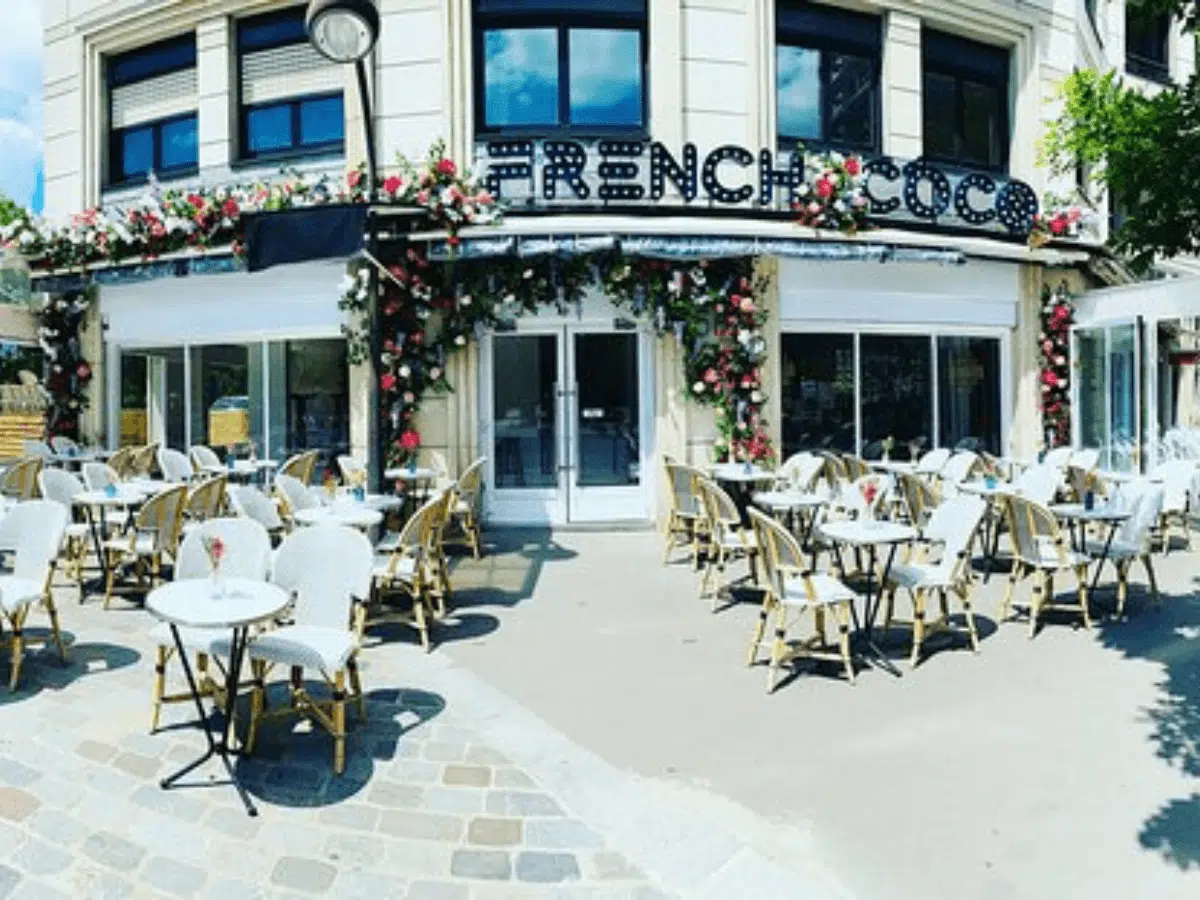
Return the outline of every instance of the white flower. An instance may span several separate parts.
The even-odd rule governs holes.
[[[522,278],[527,280],[532,278],[534,274],[532,268],[528,268],[524,270]]]
[[[752,403],[758,404],[763,401],[763,396],[761,392],[757,390],[753,390],[751,394],[750,399]]]
[[[358,270],[358,277],[361,282],[365,284],[369,282],[370,276],[370,269],[364,266]]]
[[[694,393],[698,394],[702,394],[705,390],[705,386],[702,381],[698,381],[694,383],[692,388]]]
[[[405,379],[409,378],[411,374],[411,368],[407,365],[402,365],[398,371],[400,377]]]
[[[511,304],[516,302],[516,298],[514,294],[510,293],[504,296],[502,302],[505,304]]]
[[[454,344],[457,346],[464,346],[466,342],[465,336],[461,335],[457,335],[454,339]]]
[[[349,293],[357,286],[357,280],[348,274],[343,276],[343,277],[339,283],[339,292],[344,295]]]
[[[745,329],[739,329],[737,337],[738,342],[744,346],[748,346],[754,334],[750,331]]]
[[[472,299],[471,295],[463,295],[459,300],[459,304],[463,307],[467,307],[471,305]]]

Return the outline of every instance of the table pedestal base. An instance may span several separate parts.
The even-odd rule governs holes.
[[[159,786],[163,789],[186,786],[178,784],[179,780],[212,758],[220,757],[229,775],[230,781],[236,789],[249,816],[257,816],[257,809],[245,788],[239,780],[230,757],[239,753],[230,746],[230,735],[233,729],[234,714],[241,669],[248,640],[248,627],[234,628],[227,672],[224,717],[224,733],[217,737],[205,711],[199,688],[186,651],[182,643],[177,626],[171,623],[171,629],[177,652],[207,740],[208,746],[202,755],[176,772],[162,779]]]

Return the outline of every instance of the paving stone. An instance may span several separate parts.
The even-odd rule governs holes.
[[[524,772],[518,769],[510,768],[496,768],[493,773],[494,786],[498,788],[516,789],[536,788],[538,784]]]
[[[398,837],[423,840],[444,841],[459,841],[464,833],[464,820],[460,817],[411,811],[388,810],[383,812],[378,829],[383,833]]]
[[[83,852],[93,860],[122,872],[129,872],[137,867],[145,853],[142,848],[115,834],[105,831],[98,831],[88,837],[82,848]]]
[[[135,753],[121,753],[111,762],[116,768],[138,779],[149,779],[154,777],[159,771],[161,767],[160,762],[154,758]]]
[[[420,807],[423,794],[423,789],[417,786],[388,781],[380,781],[372,783],[367,796],[369,802],[385,807],[414,809]]]
[[[509,846],[521,843],[523,832],[522,822],[518,819],[508,819],[482,817],[471,820],[468,825],[468,843],[490,846]]]
[[[40,800],[32,794],[19,788],[9,787],[0,787],[0,817],[12,821],[20,822],[26,820],[38,810],[41,804]]]
[[[445,767],[442,779],[444,785],[452,786],[489,787],[492,780],[492,773],[490,768],[484,766],[452,764]]]
[[[341,872],[335,882],[331,894],[343,900],[381,900],[392,897],[408,896],[405,892],[406,882],[395,874],[377,871],[355,870]]]
[[[142,873],[151,885],[169,894],[176,895],[192,895],[203,886],[208,876],[203,868],[163,857],[153,857],[147,863]]]
[[[465,759],[466,751],[466,744],[459,742],[428,741],[423,748],[423,758],[428,761],[448,763],[459,762]]]
[[[36,881],[25,877],[11,894],[6,895],[4,889],[0,886],[0,897],[8,897],[12,900],[74,900],[71,895],[53,886]]]
[[[351,866],[358,868],[376,864],[385,857],[385,844],[382,838],[364,834],[339,832],[328,835],[326,842],[324,858],[340,868]]]
[[[225,877],[211,878],[200,894],[206,900],[231,900],[235,898],[239,900],[267,900],[271,893],[265,886],[257,885],[247,880]]]
[[[528,882],[545,883],[556,883],[580,878],[580,871],[577,859],[572,854],[560,853],[544,853],[531,851],[518,854],[516,862],[516,875],[519,880]]]
[[[117,747],[103,742],[88,740],[83,740],[76,746],[76,753],[89,760],[101,763],[105,763],[111,760],[120,752]]]
[[[130,797],[133,803],[146,809],[190,822],[198,822],[206,812],[208,808],[203,801],[187,796],[179,790],[165,790],[156,784],[152,785],[146,784],[136,789]]]
[[[468,900],[469,894],[467,885],[462,883],[444,882],[419,881],[411,884],[407,892],[406,900]]]
[[[387,773],[389,778],[399,782],[408,783],[423,786],[440,784],[442,767],[436,763],[423,760],[400,760],[390,766]]]
[[[323,808],[318,815],[318,821],[324,825],[330,825],[362,831],[372,831],[377,827],[380,817],[380,810],[360,804],[349,805],[344,804]]]
[[[89,834],[89,830],[76,819],[69,815],[58,810],[41,808],[25,823],[30,831],[60,846],[72,846],[79,843]]]
[[[585,878],[603,881],[645,881],[645,875],[621,854],[610,850],[602,850],[588,855],[583,854],[579,857]]]
[[[457,877],[486,880],[509,880],[512,876],[512,864],[508,853],[500,851],[456,850],[452,856],[451,873]]]
[[[249,817],[240,804],[236,808],[230,807],[217,807],[207,814],[204,820],[205,826],[218,832],[222,835],[231,838],[246,840],[253,838],[259,831],[261,827],[262,817]]]
[[[456,845],[446,842],[434,842],[422,840],[388,839],[385,852],[386,870],[400,872],[409,880],[435,880],[445,877],[449,872],[452,853]]]
[[[469,745],[465,758],[466,763],[500,767],[510,765],[510,761],[501,753],[489,747],[478,745]]]
[[[494,791],[487,796],[486,810],[489,814],[504,816],[563,816],[564,812],[555,800],[548,794],[538,792]]]
[[[0,898],[5,898],[11,896],[15,891],[22,879],[21,874],[17,871],[5,865],[0,864]]]
[[[69,867],[73,859],[71,854],[43,840],[31,837],[22,842],[13,856],[13,861],[27,874],[38,876],[56,875]]]
[[[0,784],[21,788],[28,787],[40,778],[41,774],[38,770],[9,757],[0,758]]]
[[[71,896],[93,900],[121,900],[136,896],[137,890],[132,882],[110,871],[77,865],[68,876]]]
[[[276,864],[271,875],[272,883],[285,887],[308,893],[320,893],[325,891],[332,885],[337,870],[329,864],[316,860],[288,856],[280,859]]]
[[[525,825],[525,843],[532,848],[558,849],[598,849],[605,845],[602,837],[577,820],[553,819],[530,819]]]
[[[466,814],[482,813],[485,807],[486,791],[480,788],[435,786],[425,789],[419,808],[424,811],[437,813]]]

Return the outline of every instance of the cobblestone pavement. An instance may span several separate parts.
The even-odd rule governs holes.
[[[55,590],[70,643],[67,667],[48,650],[29,654],[17,693],[0,690],[0,898],[104,898],[178,896],[237,898],[324,896],[408,898],[412,900],[532,900],[539,898],[649,900],[672,895],[662,891],[567,804],[472,726],[479,713],[431,687],[427,674],[449,664],[425,655],[395,632],[365,652],[363,680],[368,696],[368,721],[351,721],[345,775],[333,776],[329,736],[291,722],[265,732],[258,754],[239,763],[239,772],[262,810],[256,820],[245,816],[232,786],[207,784],[163,792],[157,779],[197,756],[204,744],[190,704],[166,707],[159,733],[148,734],[153,648],[147,636],[153,619],[141,609],[119,603],[106,613],[95,598],[80,606],[73,586]],[[200,768],[201,782],[223,774],[217,761]],[[488,699],[492,714],[505,707],[499,696]],[[9,678],[5,650],[0,678]]]

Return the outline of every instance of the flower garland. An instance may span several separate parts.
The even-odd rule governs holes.
[[[863,163],[856,157],[834,152],[813,157],[805,156],[806,182],[797,190],[801,198],[792,204],[800,225],[821,229],[836,230],[846,234],[853,234],[868,227],[869,200],[866,194]],[[804,154],[803,144],[797,146],[796,152]]]
[[[79,439],[79,418],[89,405],[88,388],[93,376],[91,364],[83,355],[80,331],[91,298],[83,291],[49,297],[38,310],[38,340],[46,359],[46,386],[50,401],[47,413],[47,431],[50,436],[62,435]]]
[[[1028,238],[1029,245],[1035,249],[1044,245],[1054,238],[1079,238],[1085,228],[1083,211],[1078,207],[1052,208],[1033,216],[1032,225]]]
[[[1052,438],[1054,445],[1064,445],[1070,442],[1070,366],[1069,333],[1074,314],[1070,295],[1064,284],[1055,289],[1044,287],[1042,293],[1040,347],[1042,362],[1040,376],[1040,408],[1043,419],[1043,426],[1048,438]]]

